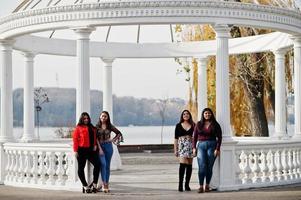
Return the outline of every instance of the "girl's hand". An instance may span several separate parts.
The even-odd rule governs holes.
[[[78,156],[78,152],[74,152],[74,155],[77,159],[79,155]]]
[[[104,155],[104,153],[102,149],[100,147],[99,151],[99,155]]]
[[[193,155],[192,153],[193,157],[194,157],[198,156],[197,155],[196,149],[194,147],[193,150]]]
[[[178,151],[176,150],[175,149],[174,154],[177,158],[179,155],[178,156]]]
[[[219,150],[215,150],[214,152],[214,156],[217,157],[220,155],[220,151]]]

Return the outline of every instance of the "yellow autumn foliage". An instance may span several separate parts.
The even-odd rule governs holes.
[[[238,74],[238,64],[236,56],[230,56],[229,60],[230,80],[230,103],[231,121],[232,129],[236,136],[249,136],[253,135],[252,130],[252,126],[250,122],[250,101],[245,92],[244,85],[241,79],[238,78],[234,75]],[[192,41],[215,40],[215,33],[210,25],[176,25],[175,32],[180,34],[182,41]],[[194,58],[189,62],[181,60],[185,64],[187,71],[186,71],[189,75],[188,83],[189,98],[187,107],[192,113],[194,120],[197,121],[198,112],[197,108],[198,74],[197,76],[198,68],[198,61]],[[215,91],[216,89],[215,67],[216,65],[215,56],[209,56],[207,64],[207,77],[208,107],[212,108],[215,113],[216,108],[215,101],[216,95]],[[273,118],[273,109],[271,103],[270,91],[274,86],[274,69],[273,62],[266,62],[266,66],[270,64],[269,69],[265,73],[267,85],[270,84],[271,88],[265,90],[265,97],[264,101],[267,117],[271,119]],[[289,62],[292,56],[292,51],[288,53],[286,61],[286,78],[288,85],[288,91],[292,93],[292,72],[290,66],[291,62]],[[270,0],[258,0],[256,3],[267,5],[279,5]],[[256,34],[263,34],[271,32],[270,30],[259,30],[254,30]],[[273,54],[267,52],[265,56],[267,60],[274,60]],[[248,30],[241,28],[241,36],[248,36]],[[255,3],[251,0],[242,0],[243,3]]]

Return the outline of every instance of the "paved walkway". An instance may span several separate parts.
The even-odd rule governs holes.
[[[111,193],[107,194],[102,193],[92,194],[83,194],[79,192],[57,191],[42,190],[36,189],[17,188],[5,186],[0,186],[0,200],[68,200],[66,199],[75,200],[86,199],[93,200],[106,199],[123,200],[127,199],[136,200],[146,200],[165,199],[169,200],[182,199],[231,200],[241,199],[245,200],[249,199],[256,200],[301,200],[301,184],[293,185],[282,187],[275,187],[260,189],[245,190],[236,192],[214,192],[199,194],[197,192],[198,185],[197,180],[197,172],[195,169],[193,172],[191,184],[192,192],[177,192],[177,175],[178,167],[177,160],[170,154],[146,154],[122,154],[123,165],[123,169],[118,171],[113,171],[111,177]]]

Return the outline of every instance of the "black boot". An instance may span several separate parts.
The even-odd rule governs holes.
[[[189,186],[190,181],[192,172],[192,165],[190,164],[186,164],[186,170],[185,185],[185,191],[191,191],[190,187]]]
[[[185,167],[186,169],[185,164],[180,163],[179,170],[179,182],[178,191],[182,192],[183,190],[183,182],[185,171]]]

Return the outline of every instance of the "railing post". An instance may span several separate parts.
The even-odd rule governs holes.
[[[6,175],[5,172],[6,157],[4,149],[3,143],[0,143],[0,184],[4,184],[5,176]]]
[[[66,185],[71,188],[76,186],[77,185],[81,186],[81,183],[79,183],[78,178],[77,172],[78,168],[77,161],[76,157],[72,154],[74,153],[70,151],[70,152],[67,153],[67,170],[66,172],[68,179],[66,182]]]
[[[219,158],[219,164],[220,162],[219,169],[219,175],[220,173],[219,180],[220,178],[219,183],[218,189],[219,191],[230,190],[237,190],[236,184],[235,179],[236,181],[236,166],[235,145],[238,143],[235,141],[224,141],[222,146],[221,147],[221,154]]]

